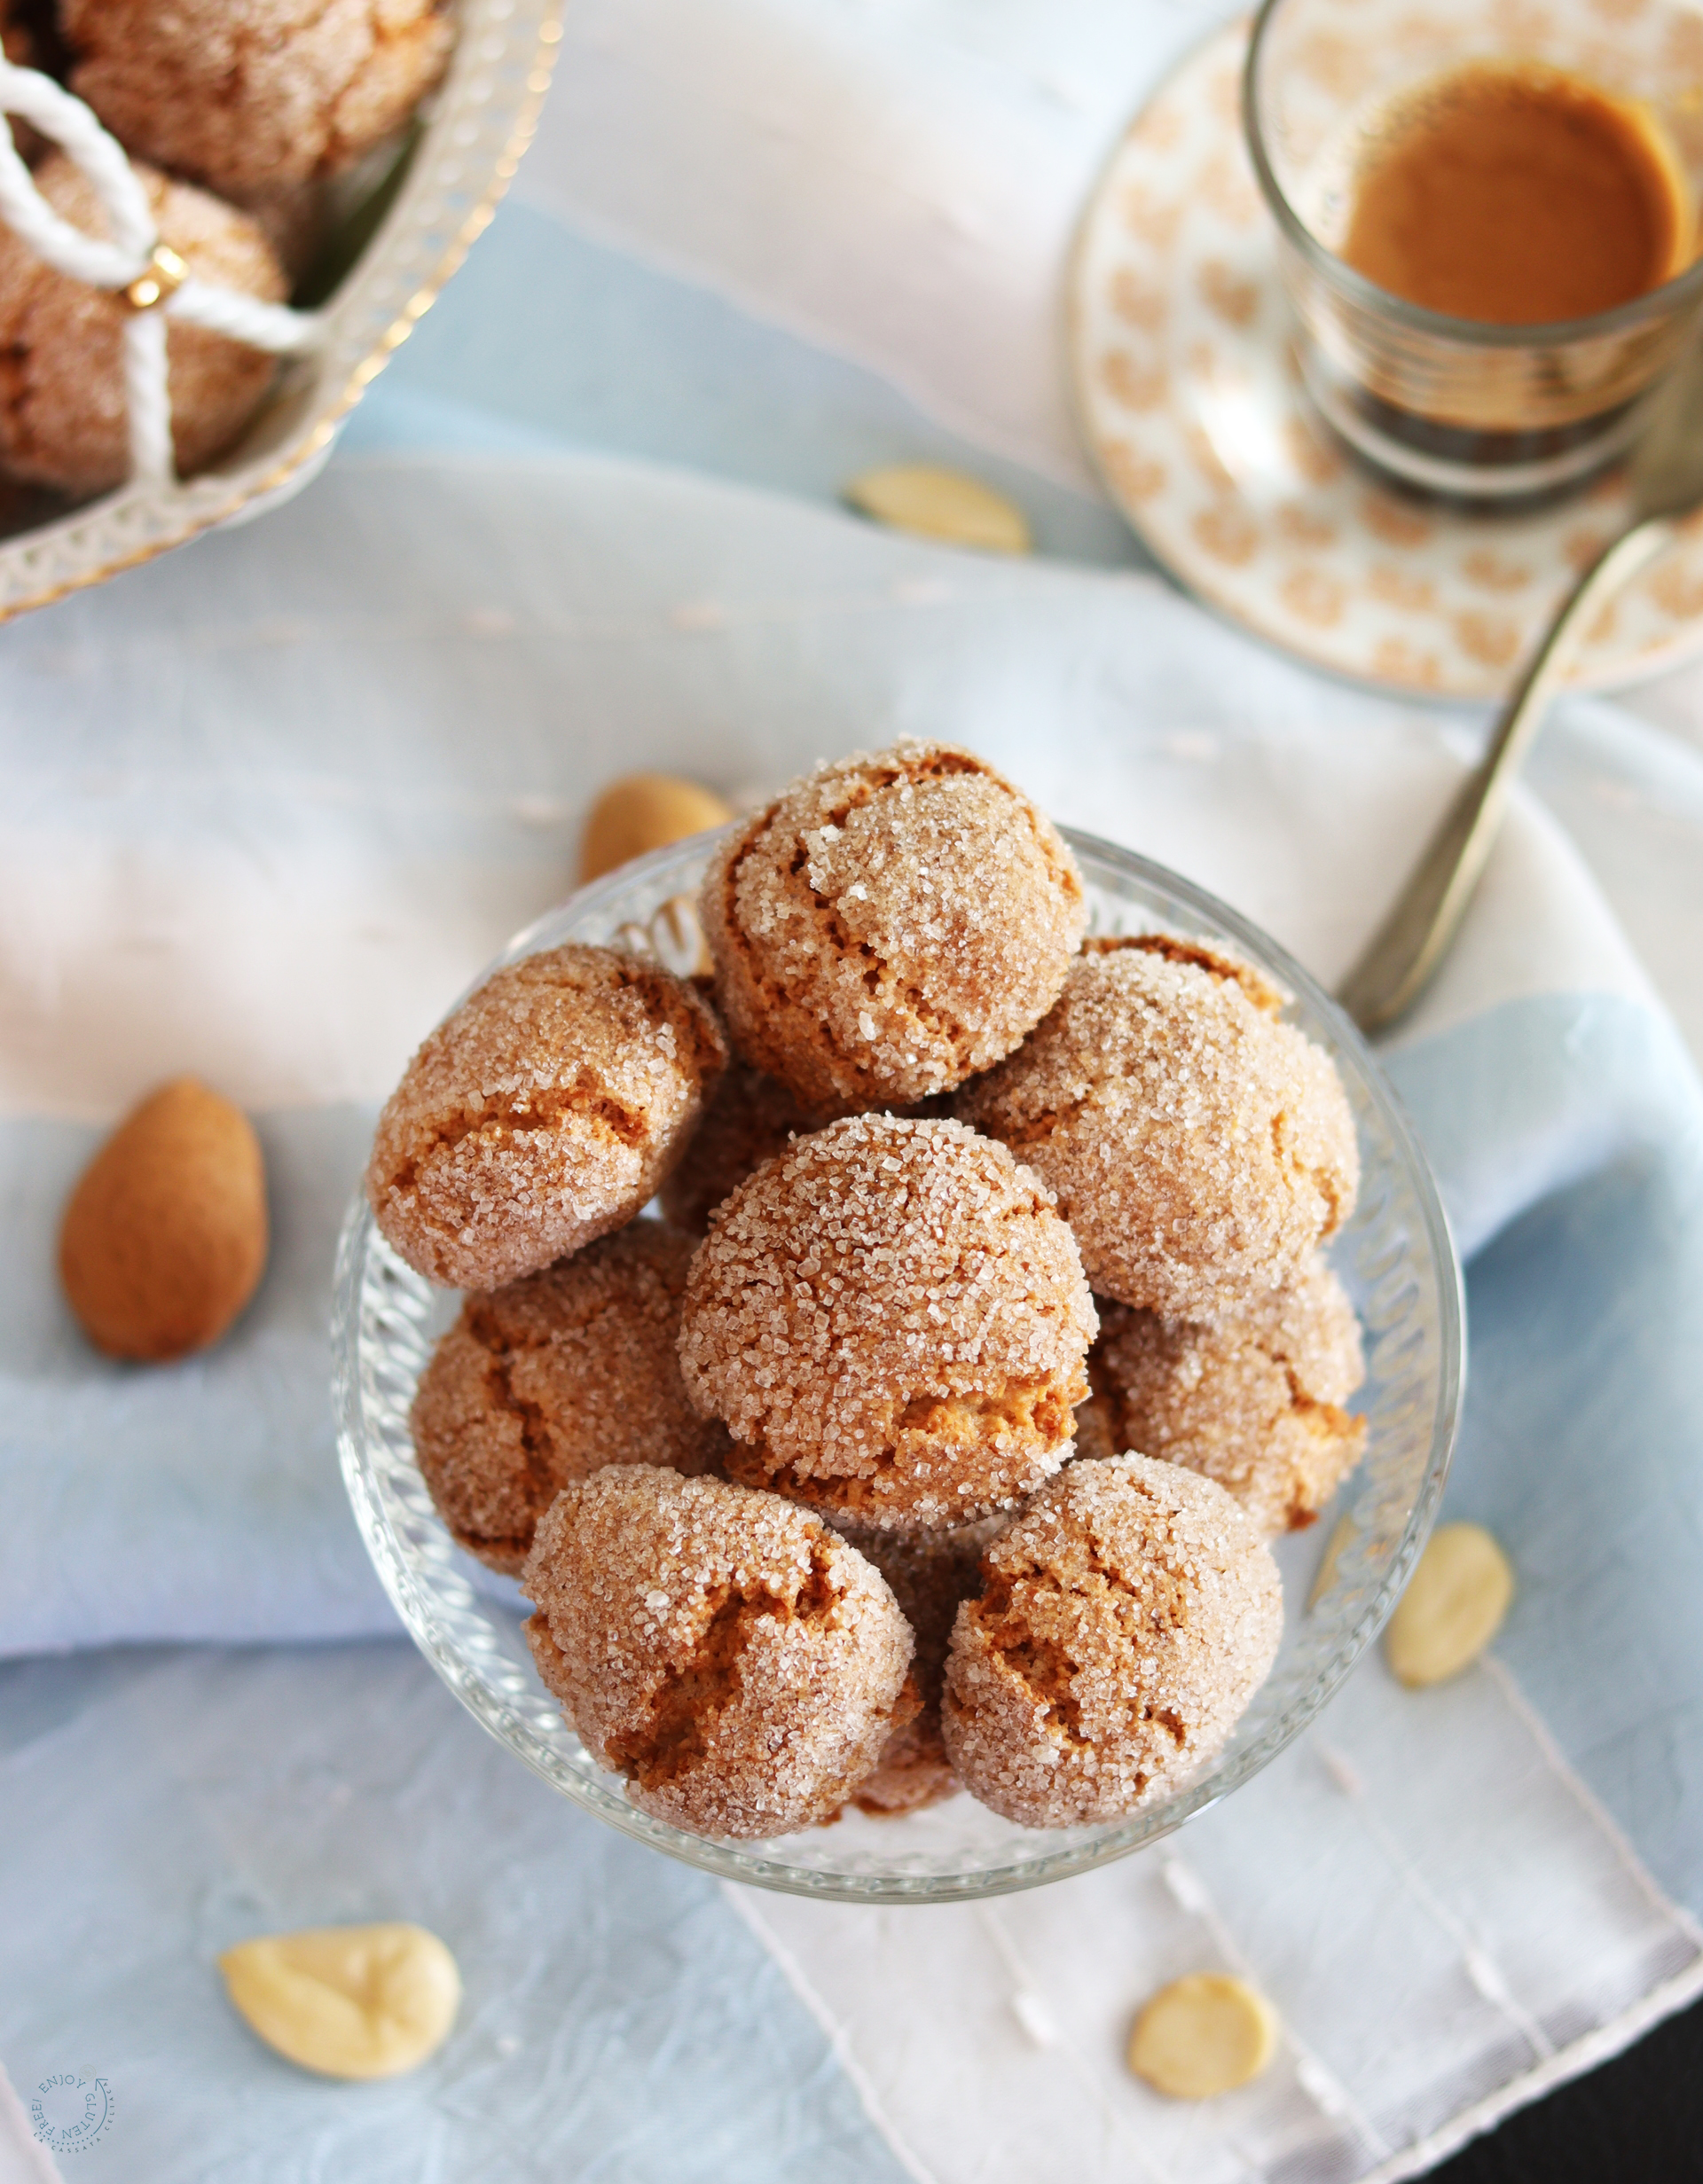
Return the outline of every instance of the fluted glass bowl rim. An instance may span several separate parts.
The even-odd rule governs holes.
[[[1265,933],[1210,894],[1151,860],[1073,829],[1063,828],[1091,889],[1100,874],[1164,907],[1157,926],[1219,937],[1295,998],[1291,1013],[1330,1049],[1354,1098],[1377,1115],[1394,1155],[1391,1170],[1419,1216],[1410,1270],[1429,1280],[1436,1312],[1428,1446],[1400,1536],[1349,1543],[1334,1584],[1362,1571],[1351,1613],[1322,1667],[1257,1738],[1236,1737],[1212,1766],[1169,1797],[1123,1820],[1071,1831],[1014,1831],[1024,1846],[1006,1863],[948,1871],[870,1871],[788,1862],[787,1848],[805,1844],[820,1859],[842,1829],[816,1830],[760,1846],[693,1836],[637,1810],[610,1777],[594,1773],[567,1729],[540,1730],[541,1684],[522,1709],[491,1686],[496,1604],[469,1586],[416,1474],[409,1512],[418,1538],[404,1537],[381,1475],[374,1422],[379,1378],[397,1364],[367,1309],[386,1281],[426,1289],[383,1245],[363,1194],[357,1192],[340,1236],[333,1317],[334,1400],[341,1470],[359,1531],[378,1574],[415,1645],[483,1727],[569,1800],[632,1839],[719,1877],[824,1900],[883,1903],[966,1901],[1034,1887],[1110,1863],[1154,1841],[1241,1786],[1307,1727],[1387,1621],[1434,1522],[1456,1436],[1464,1388],[1464,1304],[1460,1265],[1431,1168],[1398,1098],[1355,1027],[1304,968]],[[623,901],[638,896],[661,904],[695,889],[715,835],[700,835],[637,861],[577,893],[517,935],[478,978],[542,948],[584,936]],[[898,1856],[910,1820],[869,1823],[890,1832]]]

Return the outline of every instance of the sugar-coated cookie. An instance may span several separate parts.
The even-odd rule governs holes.
[[[785,1834],[829,1817],[873,1766],[897,1719],[916,1703],[907,1678],[912,1635],[884,1579],[862,1556],[808,1513],[772,1495],[648,1467],[610,1467],[561,1491],[541,1523],[522,1585],[538,1609],[525,1628],[540,1675],[588,1750],[626,1780],[632,1802],[658,1817],[702,1836],[753,1838]]]
[[[817,1125],[781,1084],[734,1058],[719,1081],[680,1162],[663,1186],[660,1198],[668,1220],[684,1233],[699,1237],[707,1232],[710,1214],[757,1168],[785,1149],[793,1135],[808,1132]]]
[[[679,1156],[726,1059],[725,1044],[712,1013],[695,989],[642,956],[571,943],[522,959],[489,977],[420,1046],[381,1115],[365,1181],[380,1231],[417,1272],[449,1286],[495,1289],[627,1223],[651,1197]]]
[[[16,477],[82,497],[109,490],[129,476],[130,465],[122,333],[131,311],[123,299],[58,273],[12,230],[0,223],[0,350],[6,361],[5,399],[0,405],[0,465]],[[185,476],[203,468],[236,438],[265,396],[278,366],[275,356],[200,328],[173,320],[167,335],[174,445],[178,471]],[[162,239],[198,278],[271,301],[283,301],[286,284],[277,258],[256,222],[208,193],[137,164]],[[34,172],[37,189],[62,219],[92,235],[106,232],[93,187],[65,155],[52,152]]]
[[[1268,1547],[1238,1503],[1215,1482],[1177,1466],[1134,1455],[1069,1465],[987,1548],[981,1595],[959,1608],[947,1665],[941,1724],[947,1757],[967,1787],[994,1811],[1027,1827],[1062,1827],[1117,1819],[1192,1774],[1223,1746],[1271,1666],[1283,1627],[1281,1582]]]
[[[873,1771],[858,1784],[851,1803],[873,1817],[895,1817],[931,1805],[955,1793],[960,1786],[946,1755],[940,1724],[940,1705],[947,1652],[958,1606],[980,1589],[980,1556],[1004,1521],[996,1517],[950,1532],[905,1538],[841,1524],[839,1530],[885,1577],[913,1632],[915,1647],[910,1672],[920,1703],[917,1712],[890,1734]]]
[[[941,744],[901,742],[887,751],[843,759],[796,783],[730,837],[711,864],[702,898],[702,921],[717,970],[717,995],[739,1051],[819,1116],[916,1102],[954,1086],[1012,1050],[1056,1000],[1086,921],[1085,896],[1073,860],[1056,829],[1031,801],[973,754]]]
[[[537,1522],[561,1487],[608,1464],[661,1463],[691,1476],[711,1468],[726,1444],[726,1429],[700,1416],[687,1397],[675,1350],[691,1241],[654,1221],[640,1219],[540,1271],[496,1290],[468,1295],[455,1325],[441,1338],[417,1391],[411,1415],[417,1460],[437,1508],[459,1544],[497,1570],[517,1575],[530,1548]]]
[[[727,1472],[857,1523],[900,1532],[949,1529],[1010,1506],[1059,1467],[1069,1447],[1074,1405],[1088,1392],[1083,1361],[1097,1325],[1074,1242],[1045,1188],[1003,1148],[953,1122],[863,1115],[800,1139],[743,1184],[718,1210],[694,1260],[681,1319],[680,1358],[689,1393],[733,1433]]]
[[[1018,1052],[960,1092],[954,1111],[976,1128],[1006,1143],[1054,1189],[1097,1293],[1169,1317],[1205,1319],[1237,1309],[1294,1276],[1307,1255],[1352,1213],[1360,1174],[1353,1115],[1330,1058],[1278,1015],[1283,998],[1247,967],[1192,943],[1151,935],[1090,942],[1072,966],[1058,1003]]]
[[[451,17],[428,0],[62,0],[59,22],[72,58],[70,86],[128,149],[239,201],[344,168],[401,125],[442,72],[454,38]]]
[[[1342,1285],[1322,1257],[1314,1256],[1294,1280],[1212,1324],[1172,1320],[1105,1300],[1098,1302],[1102,1330],[1087,1363],[1093,1395],[1077,1412],[1079,1455],[1137,1452],[1180,1463],[1215,1479],[1236,1497],[1263,1532],[1273,1534],[1310,1523],[1358,1461],[1365,1445],[1366,1421],[1343,1409],[1365,1374],[1358,1323]]]

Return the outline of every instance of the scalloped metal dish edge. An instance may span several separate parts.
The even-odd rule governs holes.
[[[1352,1097],[1375,1113],[1398,1156],[1393,1173],[1406,1183],[1423,1235],[1423,1257],[1393,1262],[1378,1282],[1422,1264],[1434,1280],[1436,1369],[1430,1384],[1428,1446],[1420,1483],[1402,1511],[1369,1507],[1359,1537],[1341,1555],[1333,1585],[1361,1593],[1354,1616],[1333,1636],[1327,1665],[1252,1735],[1239,1734],[1204,1776],[1146,1813],[1060,1840],[1035,1835],[1032,1852],[956,1872],[843,1869],[788,1863],[757,1848],[689,1836],[637,1811],[593,1767],[540,1685],[532,1699],[523,1674],[498,1647],[489,1608],[451,1562],[451,1549],[408,1456],[397,1460],[411,1482],[410,1515],[429,1545],[411,1550],[401,1535],[373,1463],[375,1356],[366,1338],[370,1319],[395,1318],[395,1307],[374,1303],[381,1285],[422,1299],[430,1294],[383,1246],[363,1196],[357,1193],[340,1239],[333,1327],[334,1393],[341,1465],[356,1520],[379,1576],[411,1637],[476,1719],[553,1788],[623,1834],[718,1876],[825,1900],[852,1902],[963,1901],[1033,1887],[1108,1863],[1158,1839],[1242,1785],[1298,1736],[1333,1695],[1386,1621],[1433,1523],[1452,1454],[1464,1392],[1464,1311],[1461,1271],[1431,1171],[1401,1105],[1355,1029],[1296,962],[1232,910],[1161,866],[1072,830],[1065,830],[1093,889],[1096,867],[1185,914],[1181,921],[1233,942],[1290,990],[1346,1065]],[[708,837],[647,857],[581,892],[518,935],[497,960],[503,963],[562,940],[702,855]],[[1281,1663],[1252,1710],[1260,1722],[1293,1671]],[[408,1363],[393,1342],[377,1361],[394,1372]],[[899,1856],[906,1821],[886,1821]],[[411,1338],[416,1373],[426,1350],[418,1331]],[[426,1567],[435,1571],[435,1593],[421,1582]]]

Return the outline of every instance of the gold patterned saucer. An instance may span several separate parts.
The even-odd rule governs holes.
[[[1306,405],[1291,353],[1287,309],[1274,263],[1273,231],[1245,155],[1239,116],[1246,23],[1222,28],[1187,59],[1136,118],[1110,162],[1083,223],[1070,282],[1070,338],[1078,406],[1087,438],[1112,496],[1154,556],[1191,591],[1237,622],[1316,666],[1399,690],[1464,699],[1498,697],[1578,573],[1630,516],[1618,473],[1558,507],[1524,515],[1477,517],[1438,510],[1380,489],[1338,448]],[[1588,634],[1571,679],[1577,687],[1620,686],[1671,666],[1703,644],[1703,519],[1695,519],[1676,545],[1605,608]]]

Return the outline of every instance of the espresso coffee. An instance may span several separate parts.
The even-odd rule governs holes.
[[[1361,136],[1340,256],[1379,287],[1409,301],[1460,318],[1507,325],[1535,325],[1584,317],[1628,301],[1675,277],[1698,254],[1697,217],[1685,173],[1653,114],[1577,77],[1544,66],[1476,61],[1417,87],[1390,105]]]

